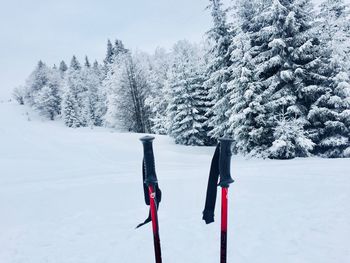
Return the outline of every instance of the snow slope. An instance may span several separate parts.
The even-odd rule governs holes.
[[[13,103],[1,102],[0,107],[0,263],[85,263],[154,262],[151,224],[135,230],[135,226],[144,220],[149,210],[144,204],[140,173],[142,154],[142,149],[138,134],[123,134],[104,129],[68,129],[58,122],[42,121],[32,113],[26,114],[26,109]],[[249,160],[234,156],[232,163],[232,174],[236,182],[230,189],[230,214],[228,240],[229,263],[350,263],[350,159],[331,160],[314,158],[287,161]],[[164,262],[219,262],[219,213],[217,208],[215,224],[207,225],[201,220],[210,161],[214,148],[205,148],[177,146],[168,137],[157,136],[154,144],[157,170],[163,197],[159,213],[161,242]]]

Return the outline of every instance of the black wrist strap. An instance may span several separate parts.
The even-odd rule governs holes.
[[[142,173],[143,183],[144,197],[146,205],[150,206],[149,192],[148,187],[145,182],[145,165],[143,160],[142,165]],[[158,186],[158,184],[155,184],[155,189],[154,189],[156,194],[155,199],[157,209],[157,211],[159,207],[159,203],[161,202],[161,196],[162,194],[160,189]],[[136,228],[138,228],[150,222],[151,222],[151,213],[149,210],[149,214],[148,216],[144,222],[139,224]]]
[[[207,224],[214,222],[214,213],[216,200],[217,192],[217,187],[219,176],[219,168],[220,148],[220,142],[216,147],[214,155],[212,159],[208,182],[207,191],[206,195],[205,208],[203,212],[203,218],[202,218],[206,223]]]

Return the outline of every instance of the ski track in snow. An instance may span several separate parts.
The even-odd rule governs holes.
[[[101,263],[124,262],[154,262],[153,243],[150,223],[135,231],[135,226],[144,220],[148,213],[148,207],[144,204],[141,175],[142,146],[138,139],[140,134],[117,133],[107,129],[97,128],[68,129],[59,122],[44,121],[21,105],[2,101],[0,108],[0,263]],[[228,262],[244,263],[349,263],[350,256],[350,160],[313,158],[282,161],[247,159],[234,155],[232,162],[232,175],[236,182],[230,187],[229,204]],[[207,225],[201,220],[210,163],[214,147],[188,147],[175,145],[167,136],[157,136],[154,145],[157,172],[163,194],[159,212],[160,234],[164,262],[219,262],[220,218],[219,214],[220,202],[218,198],[215,223]]]

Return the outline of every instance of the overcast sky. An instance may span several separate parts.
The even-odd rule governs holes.
[[[74,53],[81,61],[86,54],[92,60],[96,59],[101,61],[105,54],[107,38],[113,40],[117,38],[121,39],[128,48],[144,50],[151,52],[158,46],[169,48],[179,39],[188,39],[192,41],[199,41],[211,25],[210,11],[204,9],[210,0],[74,0],[0,0],[0,99],[9,97],[14,87],[22,85],[40,58],[49,65],[57,64],[63,59],[68,63]],[[232,0],[223,0],[227,3]]]
[[[105,54],[107,38],[113,40],[117,38],[121,39],[128,48],[152,51],[158,46],[169,48],[179,39],[188,39],[194,41],[200,40],[206,30],[210,27],[211,21],[210,14],[205,8],[209,1],[204,0],[72,0],[0,0],[0,94],[1,98],[8,97],[14,87],[22,84],[33,69],[38,60],[41,59],[49,65],[58,64],[62,58],[68,62],[74,53],[81,61],[86,53],[91,60],[95,59],[102,60]]]

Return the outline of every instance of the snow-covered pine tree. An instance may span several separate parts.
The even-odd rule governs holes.
[[[233,104],[232,113],[230,120],[230,129],[233,130],[236,141],[237,150],[245,154],[258,155],[266,155],[265,151],[272,145],[274,124],[276,125],[276,115],[280,114],[286,101],[283,102],[280,109],[273,109],[269,110],[266,106],[267,101],[272,103],[271,107],[278,106],[278,102],[274,104],[273,100],[288,98],[288,85],[281,83],[280,76],[280,72],[285,59],[284,48],[275,44],[283,45],[284,37],[284,22],[289,11],[278,1],[267,1],[259,3],[252,3],[240,2],[237,13],[241,19],[240,24],[241,27],[233,42],[235,50],[231,59],[241,59],[241,62],[237,61],[233,66],[234,79],[230,82],[233,92],[231,96],[231,103]],[[254,4],[253,13],[247,12],[247,8],[251,7],[251,4]],[[276,93],[281,89],[283,94],[279,94],[276,98],[270,97]],[[249,43],[249,48],[244,50],[245,43]]]
[[[81,75],[83,83],[84,88],[84,92],[81,97],[81,102],[82,106],[81,113],[81,120],[82,118],[84,125],[82,126],[89,126],[91,129],[94,125],[94,112],[95,114],[94,106],[95,102],[96,88],[93,82],[93,78],[91,74],[91,65],[87,56],[86,55],[84,61],[85,59],[84,65],[81,71]]]
[[[232,75],[230,68],[232,63],[230,58],[231,54],[230,48],[233,35],[232,28],[227,21],[227,11],[223,7],[222,0],[210,0],[210,4],[209,6],[213,20],[213,28],[208,31],[208,39],[211,43],[211,47],[208,54],[209,60],[206,73],[207,79],[204,84],[204,88],[208,90],[208,97],[212,106],[207,114],[208,120],[208,126],[210,129],[209,135],[214,138],[217,138],[226,134],[227,132],[229,118],[228,113],[230,106],[229,102],[230,92],[228,88],[228,83],[231,79]]]
[[[58,115],[60,114],[61,94],[60,78],[57,69],[51,69],[45,65],[42,61],[40,61],[35,69],[31,74],[26,83],[23,94],[23,100],[36,110],[42,115],[52,120]]]
[[[90,62],[87,55],[86,57],[85,55],[85,60],[84,67],[87,68],[91,68],[91,66]]]
[[[93,68],[98,69],[96,70],[101,70],[100,67],[100,66],[97,60],[95,60],[93,64]]]
[[[107,73],[108,68],[113,62],[113,46],[110,40],[108,38],[107,43],[107,49],[105,58],[103,62],[104,62],[104,68],[106,75]]]
[[[116,57],[120,54],[123,54],[127,52],[127,50],[124,45],[122,41],[118,39],[116,39],[115,42],[113,49],[113,56]]]
[[[340,157],[350,157],[350,134],[349,130],[350,124],[350,88],[348,75],[338,74],[335,78],[337,85],[334,89],[329,88],[328,92],[319,97],[313,105],[308,115],[308,118],[311,123],[310,132],[312,133],[312,137],[311,137],[316,144],[315,153],[323,157],[333,158]]]
[[[228,133],[233,135],[234,141],[233,145],[236,152],[247,153],[247,141],[250,135],[250,124],[253,123],[253,114],[246,114],[245,109],[247,109],[252,100],[252,95],[248,88],[249,83],[253,80],[253,72],[254,68],[251,64],[251,56],[249,51],[251,47],[250,38],[250,33],[254,32],[253,21],[254,18],[261,8],[255,0],[250,1],[240,0],[233,6],[233,12],[232,16],[234,19],[233,23],[235,34],[232,39],[230,50],[231,50],[231,63],[230,70],[232,73],[232,79],[228,84],[228,88],[230,92],[230,103],[228,127]]]
[[[77,71],[80,70],[81,70],[81,66],[75,55],[74,54],[71,60],[70,67],[70,68]]]
[[[307,115],[315,102],[323,95],[329,92],[332,81],[332,71],[328,64],[328,59],[314,33],[313,28],[313,11],[311,2],[307,0],[273,0],[260,4],[259,11],[251,20],[250,29],[247,33],[250,41],[251,46],[248,51],[249,62],[252,72],[248,74],[251,78],[242,94],[245,101],[246,107],[238,112],[236,136],[242,152],[254,155],[276,157],[271,154],[270,148],[279,137],[276,138],[275,130],[280,125],[277,116],[283,113],[290,119],[295,118],[309,127],[315,126]],[[306,149],[294,152],[297,154],[306,154],[310,149]],[[310,133],[310,137],[315,133]]]
[[[319,35],[312,31],[308,41],[306,41],[295,50],[294,55],[303,67],[299,67],[296,75],[297,89],[299,93],[298,100],[307,110],[307,119],[309,123],[306,127],[310,137],[316,145],[313,152],[319,155],[329,157],[339,157],[343,156],[343,151],[349,147],[349,134],[347,130],[347,125],[348,119],[342,120],[341,117],[343,110],[346,116],[347,110],[346,106],[343,102],[345,97],[340,96],[341,93],[346,93],[348,89],[339,87],[336,80],[339,70],[331,65],[331,59],[329,50],[323,46],[319,39]],[[309,27],[313,26],[311,5],[309,1],[301,2],[297,1],[294,8],[295,16],[299,18],[299,23],[295,25],[299,27]],[[305,40],[305,34],[299,34],[296,41]]]
[[[97,97],[95,113],[95,120],[94,125],[98,126],[102,126],[103,125],[104,117],[106,113],[107,109],[107,105],[106,104],[107,102],[106,93],[102,85],[104,76],[103,71],[103,67],[99,65],[99,63],[95,60],[93,64],[92,69],[95,82],[96,80],[97,93]]]
[[[65,80],[64,90],[62,104],[62,111],[63,119],[66,125],[74,128],[86,125],[86,121],[82,112],[84,108],[84,97],[86,93],[86,89],[81,71],[81,66],[75,56],[73,56],[69,69],[67,70],[67,74]]]
[[[72,85],[69,78],[67,78],[66,83],[67,86],[64,92],[63,97],[62,106],[62,110],[63,120],[66,126],[74,128],[79,127],[80,127],[80,123],[78,113],[78,111],[79,113],[77,100],[73,91],[68,86],[68,85]]]
[[[331,92],[321,97],[315,104],[309,116],[316,123],[319,129],[314,139],[317,143],[316,151],[324,157],[350,157],[350,115],[350,83],[349,79],[350,61],[350,32],[349,7],[341,0],[326,0],[321,5],[320,12],[318,15],[318,34],[323,48],[331,56],[330,64],[336,73],[333,79],[334,83]]]
[[[127,50],[124,46],[123,42],[121,40],[117,39],[116,39],[113,45],[109,39],[107,42],[107,47],[106,56],[104,60],[104,66],[105,76],[107,76],[108,72],[113,66],[119,55],[124,53],[128,51]]]
[[[304,124],[302,119],[293,118],[288,117],[286,113],[281,113],[281,115],[277,117],[277,124],[273,131],[274,141],[272,145],[269,149],[269,158],[278,159],[290,159],[296,156],[309,156],[315,145],[308,137],[304,130]]]
[[[155,52],[149,60],[149,66],[147,72],[148,81],[150,85],[150,91],[147,95],[146,101],[146,105],[150,108],[151,114],[151,132],[158,134],[167,134],[168,130],[167,123],[167,108],[169,101],[169,95],[167,89],[167,82],[169,69],[170,65],[169,62],[170,54],[163,49],[157,48]]]
[[[99,69],[97,64],[95,63],[93,68],[91,65],[87,57],[85,57],[85,62],[84,67],[81,74],[83,79],[85,90],[84,96],[82,98],[83,107],[82,112],[82,118],[86,124],[86,125],[91,127],[96,126],[100,126],[102,123],[102,116],[100,115],[102,111],[100,103],[100,101],[102,98],[100,94],[101,86],[101,81]]]
[[[318,36],[321,42],[321,45],[327,49],[331,54],[331,58],[332,66],[341,67],[345,71],[350,71],[350,22],[349,17],[350,13],[348,4],[345,4],[344,0],[326,0],[321,3],[320,7],[320,11],[317,16],[317,22]]]
[[[176,143],[187,145],[204,145],[207,138],[207,134],[205,128],[206,116],[205,118],[206,96],[206,92],[203,86],[204,79],[203,78],[204,75],[201,67],[200,58],[197,48],[188,42],[186,41],[180,41],[173,47],[173,59],[169,79],[170,101],[168,107],[169,129],[169,134],[174,138]]]
[[[254,99],[245,112],[253,111],[256,115],[254,121],[256,126],[251,130],[250,135],[253,142],[258,142],[252,151],[253,154],[260,154],[271,157],[270,148],[276,140],[280,141],[280,135],[273,131],[278,127],[280,127],[277,116],[281,114],[286,114],[288,118],[300,118],[301,124],[305,118],[301,110],[302,105],[297,105],[297,95],[294,88],[294,69],[300,67],[293,59],[293,55],[291,51],[298,47],[292,42],[299,32],[297,25],[290,25],[295,21],[293,4],[298,1],[282,0],[274,0],[262,7],[261,13],[256,16],[254,25],[256,30],[251,36],[251,43],[252,47],[249,51],[251,55],[251,63],[253,67],[253,80],[248,84],[249,90],[254,91],[252,97]],[[293,158],[290,151],[285,151],[286,156],[278,156],[281,158]],[[298,150],[293,153],[303,153],[311,149]],[[272,157],[276,156],[272,151]]]
[[[59,68],[60,72],[64,73],[65,72],[68,70],[68,66],[66,65],[65,61],[62,60],[60,63],[60,64]]]
[[[208,119],[210,115],[210,110],[212,107],[212,100],[210,99],[208,86],[204,84],[207,79],[207,66],[209,63],[208,50],[210,47],[207,42],[203,42],[200,44],[195,46],[196,56],[195,65],[196,63],[195,72],[196,70],[195,85],[193,85],[198,87],[194,91],[195,96],[196,100],[196,106],[198,110],[198,114],[204,117],[203,119],[204,123],[203,123],[201,128],[203,129],[202,138],[205,146],[209,146],[216,145],[218,140],[209,134],[212,130],[212,126],[210,128]]]
[[[31,106],[33,106],[35,102],[35,97],[37,93],[38,92],[45,86],[48,84],[49,80],[49,73],[50,69],[40,60],[37,65],[33,72],[30,75],[26,82],[24,89],[24,99],[25,103],[27,103]]]
[[[62,85],[60,74],[57,69],[52,69],[48,71],[48,80],[47,84],[40,89],[36,94],[34,98],[34,103],[33,107],[42,115],[50,119],[50,120],[54,120],[55,117],[61,113],[61,105],[62,89],[61,85]]]

